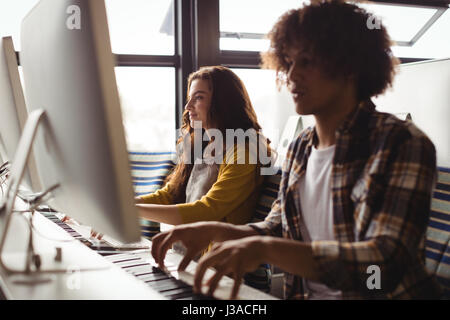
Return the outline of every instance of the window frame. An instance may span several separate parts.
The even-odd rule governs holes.
[[[215,65],[221,65],[232,68],[241,68],[260,69],[261,60],[259,52],[251,51],[220,50],[220,27],[219,0],[172,0],[174,5],[174,30],[175,52],[171,55],[114,54],[117,67],[175,67],[175,112],[176,116],[175,123],[175,130],[181,126],[184,107],[186,102],[187,82],[188,75],[202,66]],[[448,0],[371,0],[367,3],[382,4],[390,4],[431,8],[449,8]],[[401,63],[405,63],[429,60],[421,58],[405,58],[399,57]],[[20,65],[19,52],[16,52],[19,65]]]

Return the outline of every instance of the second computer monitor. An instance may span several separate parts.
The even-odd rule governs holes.
[[[140,240],[140,231],[134,197],[122,118],[114,71],[115,62],[111,49],[104,0],[41,0],[23,20],[21,34],[21,49],[20,57],[26,89],[26,100],[29,111],[44,109],[46,113],[46,119],[38,131],[34,145],[34,149],[38,170],[44,189],[56,184],[61,185],[53,194],[52,205],[59,210],[102,233],[124,242],[131,242]]]
[[[25,104],[24,96],[19,74],[17,60],[12,38],[10,37],[3,37],[0,42],[0,142],[0,155],[3,161],[12,161],[15,155],[16,150],[22,133],[23,127],[27,119],[27,110]],[[30,191],[39,192],[41,187],[35,164],[33,153],[29,157],[27,169],[22,183],[28,194]],[[24,192],[19,193],[25,196]]]

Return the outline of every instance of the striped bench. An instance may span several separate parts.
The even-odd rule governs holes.
[[[443,299],[450,299],[450,214],[450,168],[438,167],[438,177],[435,189],[433,193],[429,223],[427,228],[425,245],[426,265],[428,271],[435,275],[443,290]]]
[[[275,175],[266,176],[262,187],[260,196],[256,205],[254,216],[252,218],[251,222],[259,222],[264,220],[270,211],[273,203],[277,197],[281,176],[281,168],[277,168],[277,171]],[[262,264],[253,272],[248,273],[244,275],[244,283],[252,287],[267,293],[270,293],[272,284],[272,267],[268,264]]]
[[[152,193],[161,188],[165,179],[175,166],[176,154],[175,152],[134,152],[130,151],[129,156],[131,171],[132,181],[136,197],[146,194]],[[146,219],[140,218],[141,233],[143,237],[150,239],[160,231],[160,224]]]

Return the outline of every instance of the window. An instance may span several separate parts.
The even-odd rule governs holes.
[[[116,78],[121,103],[127,146],[130,151],[166,151],[175,149],[176,96],[175,48],[174,23],[174,12],[173,1],[169,0],[105,0],[106,5],[112,50],[117,56]]]
[[[263,129],[263,134],[271,140],[271,146],[276,149],[278,142],[281,137],[283,128],[284,128],[286,119],[291,115],[295,115],[295,106],[291,96],[286,87],[284,86],[278,91],[275,80],[275,72],[272,70],[246,69],[237,69],[232,69],[241,79],[244,83],[248,92],[251,101],[257,115],[258,121]]]
[[[397,44],[392,47],[394,55],[403,58],[445,58],[450,56],[450,41],[448,41],[448,30],[450,30],[450,10],[443,8],[391,5],[393,4],[375,4],[357,4],[361,7],[372,13],[381,20],[386,27],[391,39]]]
[[[259,69],[259,52],[267,50],[270,42],[264,38],[280,16],[288,10],[299,7],[311,1],[303,0],[150,0],[105,0],[112,48],[117,60],[116,74],[128,144],[130,149],[146,151],[174,149],[175,143],[175,129],[179,123],[184,105],[187,76],[195,66],[221,64],[232,68],[244,81],[265,134],[272,140],[272,144],[275,148],[287,118],[295,113],[292,100],[285,87],[277,91],[274,71]],[[391,36],[398,44],[392,47],[396,57],[418,59],[450,57],[450,43],[447,38],[450,27],[450,11],[444,6],[438,7],[427,6],[428,0],[414,0],[413,3],[422,3],[422,6],[383,4],[381,0],[358,4],[382,18]],[[0,35],[12,35],[16,50],[20,51],[20,24],[23,17],[40,0],[0,1]],[[440,0],[434,0],[438,5]]]
[[[175,69],[167,67],[116,67],[115,71],[117,84],[120,98],[128,148],[131,151],[173,151],[175,148],[175,91]]]
[[[444,7],[439,7],[412,5],[399,5],[377,3],[360,3],[356,1],[348,1],[355,3],[381,19],[391,37],[396,43],[392,49],[396,56],[402,58],[444,58],[450,56],[450,43],[448,39],[448,30],[450,30],[450,10]],[[238,51],[264,51],[268,49],[270,43],[265,37],[280,16],[289,9],[293,9],[303,6],[311,1],[291,1],[249,0],[245,1],[235,0],[220,0],[220,49]]]
[[[127,54],[173,55],[174,53],[173,11],[173,2],[170,0],[154,0],[150,1],[146,0],[105,0],[107,10],[112,50],[114,53]]]
[[[300,7],[304,3],[309,3],[309,1],[289,0],[278,1],[268,0],[222,0],[219,7],[220,17],[220,50],[227,50],[263,51],[268,49],[269,41],[264,38],[281,15],[289,9]]]

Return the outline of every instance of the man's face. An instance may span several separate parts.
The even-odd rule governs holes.
[[[293,48],[286,51],[286,59],[290,65],[287,75],[288,83],[288,87],[292,94],[296,107],[296,112],[301,115],[323,115],[332,112],[335,104],[341,98],[344,91],[348,85],[343,77],[332,78],[323,71],[324,67],[319,64],[312,54],[299,48]]]

